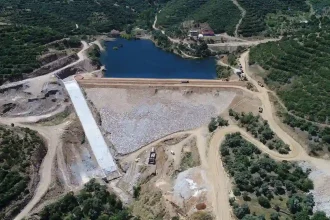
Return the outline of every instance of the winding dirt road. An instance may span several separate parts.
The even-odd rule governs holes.
[[[23,218],[29,214],[29,213],[46,193],[51,183],[52,177],[52,167],[53,163],[56,153],[57,148],[62,144],[61,137],[65,129],[70,123],[70,121],[67,121],[61,124],[53,126],[41,126],[34,124],[32,124],[42,119],[48,118],[58,113],[58,111],[54,111],[54,112],[47,114],[39,116],[33,116],[10,118],[1,117],[0,120],[1,124],[11,125],[12,122],[17,126],[23,127],[27,127],[38,132],[45,139],[47,146],[47,153],[43,160],[39,171],[40,179],[36,189],[33,197],[20,213],[16,216],[15,220],[19,220]],[[83,47],[77,54],[79,58],[78,60],[64,67],[54,71],[42,76],[37,77],[24,80],[19,82],[8,84],[5,86],[8,87],[13,86],[17,84],[35,81],[40,81],[40,91],[41,91],[43,84],[47,82],[50,78],[52,76],[63,70],[73,66],[86,59],[87,58],[85,52],[90,46],[86,42],[82,41]]]
[[[234,32],[235,37],[238,37],[238,30],[246,14],[246,10],[242,7],[241,6],[237,1],[238,0],[232,0],[233,3],[238,7],[241,12],[241,17],[238,23],[235,28],[235,34]]]
[[[283,130],[281,128],[274,119],[272,105],[268,96],[268,91],[265,87],[260,87],[256,81],[250,77],[251,73],[247,67],[248,55],[248,51],[241,55],[240,61],[249,81],[255,85],[260,90],[254,94],[261,100],[264,110],[261,116],[268,121],[270,127],[276,134],[279,138],[289,145],[291,150],[289,154],[284,155],[271,150],[243,129],[235,125],[231,125],[225,128],[216,130],[209,143],[208,161],[209,165],[209,176],[213,186],[215,193],[212,194],[212,198],[215,214],[218,220],[224,220],[231,219],[232,213],[229,203],[229,193],[231,189],[231,183],[228,176],[223,167],[219,153],[219,148],[226,135],[235,132],[240,132],[243,138],[252,143],[263,152],[269,154],[270,157],[276,160],[303,161],[306,161],[310,163],[317,169],[325,173],[330,176],[330,161],[312,157],[309,156],[301,145]]]

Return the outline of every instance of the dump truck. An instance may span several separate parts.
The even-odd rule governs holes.
[[[150,152],[148,164],[152,164],[155,165],[156,163],[156,153],[154,148],[152,148],[151,152]]]

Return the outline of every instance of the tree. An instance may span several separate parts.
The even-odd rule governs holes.
[[[250,210],[248,205],[244,203],[242,206],[237,206],[239,207],[234,208],[234,213],[238,219],[242,219],[245,215],[250,214]]]
[[[263,196],[259,196],[261,197],[258,197],[258,202],[262,207],[269,208],[271,207],[270,204],[269,200],[267,200],[269,199]]]
[[[217,119],[218,125],[221,126],[228,126],[228,120],[223,119],[221,116],[218,116]]]
[[[271,213],[270,219],[273,220],[279,220],[280,215],[278,214],[280,213]]]
[[[218,122],[217,122],[216,118],[213,118],[212,116],[211,121],[208,126],[209,132],[212,132],[216,130],[218,126]]]
[[[247,192],[243,192],[242,196],[244,201],[250,201],[251,199],[249,196]]]
[[[311,220],[329,220],[330,218],[327,217],[325,213],[320,211],[316,211],[312,217]]]
[[[326,135],[322,136],[322,141],[323,141],[330,144],[330,135]]]
[[[301,208],[300,199],[298,196],[295,195],[290,198],[289,199],[287,202],[287,207],[289,208],[290,212],[294,214],[300,211],[302,207]]]
[[[133,198],[138,199],[140,194],[141,188],[140,184],[139,186],[136,187],[135,185],[133,188]]]
[[[306,211],[302,211],[297,213],[296,214],[294,218],[294,219],[299,220],[310,220],[308,213]]]

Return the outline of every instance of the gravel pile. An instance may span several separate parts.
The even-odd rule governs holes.
[[[208,124],[211,118],[220,114],[223,110],[227,108],[235,96],[236,92],[230,92],[224,91],[218,92],[214,91],[202,92],[198,91],[194,92],[189,92],[181,90],[158,90],[156,93],[155,89],[127,89],[104,88],[100,89],[86,89],[87,96],[94,104],[101,114],[102,126],[106,131],[110,133],[110,140],[120,154],[126,154],[134,151],[158,139],[175,132],[197,128],[202,126]]]
[[[330,176],[326,173],[321,170],[318,170],[309,163],[307,162],[300,162],[299,165],[305,172],[307,169],[311,169],[311,173],[309,174],[309,178],[313,181],[314,185],[314,190],[310,191],[313,193],[314,197],[315,204],[313,212],[314,211],[324,211],[328,217],[329,215],[330,217],[330,193],[329,188]]]
[[[216,115],[216,108],[210,105],[206,106],[201,105],[189,106],[179,103],[172,103],[172,105],[164,105],[163,103],[149,104],[144,104],[142,103],[129,112],[125,112],[121,114],[109,109],[102,109],[100,113],[102,118],[103,126],[106,130],[111,133],[111,141],[117,149],[119,153],[125,154],[139,149],[140,147],[171,133],[183,130],[188,130],[199,127],[209,122],[210,118]]]

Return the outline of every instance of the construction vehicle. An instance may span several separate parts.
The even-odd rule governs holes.
[[[156,163],[156,153],[154,148],[152,148],[151,152],[150,152],[148,164],[152,164],[155,165]]]
[[[259,107],[259,113],[262,113],[263,112],[263,108],[261,107]]]
[[[189,81],[187,80],[185,81],[181,81],[181,83],[189,83]]]
[[[109,180],[105,177],[101,179],[106,183],[109,183]]]
[[[259,81],[258,80],[258,85],[262,87],[264,87],[264,85]]]

